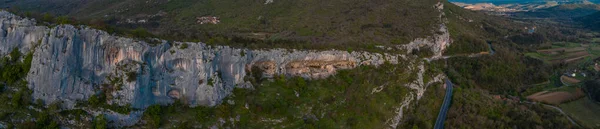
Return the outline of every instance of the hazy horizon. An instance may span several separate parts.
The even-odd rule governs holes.
[[[540,2],[553,1],[585,1],[583,0],[448,0],[451,2],[472,3],[486,3],[503,4],[520,3]],[[588,1],[596,3],[600,2],[600,0],[588,0]]]

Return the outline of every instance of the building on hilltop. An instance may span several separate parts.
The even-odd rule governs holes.
[[[197,23],[202,24],[218,24],[220,21],[218,17],[210,16],[206,16],[202,17],[197,17]]]

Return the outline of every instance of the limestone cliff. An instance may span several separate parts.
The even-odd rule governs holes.
[[[21,18],[7,12],[0,12],[1,41],[0,48],[2,54],[6,54],[12,49],[18,47],[23,53],[34,51],[34,57],[31,70],[27,78],[30,87],[34,92],[34,98],[50,102],[60,100],[70,107],[78,100],[85,100],[94,94],[102,90],[111,91],[110,102],[121,105],[130,104],[138,108],[142,108],[152,104],[170,103],[175,99],[185,98],[192,106],[201,105],[211,106],[217,104],[232,91],[233,87],[251,87],[250,83],[243,81],[247,74],[253,67],[262,69],[266,78],[277,75],[301,76],[307,78],[322,78],[333,74],[339,69],[348,69],[363,65],[378,65],[386,62],[395,63],[406,59],[405,55],[396,55],[358,52],[336,51],[305,51],[278,49],[262,50],[253,50],[232,48],[224,46],[208,46],[202,43],[166,42],[156,46],[150,46],[145,42],[129,38],[114,36],[107,33],[84,26],[61,25],[51,28],[40,26],[35,26],[35,20]],[[131,79],[126,77],[136,77]]]
[[[33,99],[40,99],[48,103],[62,101],[65,108],[73,108],[77,100],[86,100],[95,94],[106,93],[110,104],[126,105],[130,104],[136,108],[144,108],[150,105],[171,103],[178,99],[183,100],[192,106],[213,106],[218,104],[236,88],[253,88],[252,84],[245,80],[251,71],[258,70],[262,72],[262,77],[269,78],[277,75],[296,76],[313,79],[323,78],[335,74],[338,69],[351,69],[361,65],[379,65],[386,63],[410,62],[415,65],[419,64],[419,81],[406,86],[418,90],[417,99],[422,95],[426,86],[423,81],[422,74],[424,70],[422,61],[419,57],[411,55],[370,53],[366,52],[351,52],[335,50],[321,51],[274,49],[256,50],[233,48],[225,46],[211,46],[203,43],[181,42],[170,42],[156,39],[161,44],[152,46],[143,41],[130,38],[115,36],[103,31],[97,30],[84,26],[60,25],[54,27],[36,26],[35,20],[19,17],[4,11],[0,11],[0,55],[7,55],[11,50],[18,48],[23,53],[34,52],[31,69],[27,77],[28,85],[33,91]],[[449,43],[449,35],[446,27],[442,24],[437,34],[431,37],[415,40],[409,44],[397,47],[406,50],[429,48],[433,54],[433,58],[439,57]],[[409,96],[405,105],[399,108],[399,113],[413,98]]]

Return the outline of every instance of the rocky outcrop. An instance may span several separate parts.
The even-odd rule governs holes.
[[[218,104],[236,87],[252,87],[244,79],[253,68],[262,69],[264,77],[271,77],[276,75],[299,76],[307,78],[323,78],[331,75],[341,69],[349,69],[362,65],[379,65],[386,62],[395,63],[408,59],[405,56],[362,52],[352,52],[332,50],[328,51],[306,51],[279,49],[261,50],[238,49],[225,46],[211,46],[201,43],[161,41],[160,45],[150,46],[143,41],[111,35],[107,33],[84,26],[59,25],[52,28],[36,26],[34,20],[21,18],[6,12],[0,12],[0,42],[0,49],[2,54],[6,54],[14,48],[20,48],[23,53],[34,52],[31,70],[27,78],[30,88],[34,91],[33,97],[49,103],[59,100],[63,101],[66,107],[73,107],[76,100],[85,100],[101,91],[108,92],[109,103],[121,105],[131,104],[134,108],[142,108],[154,104],[163,104],[170,103],[177,99],[183,99],[192,106],[202,105],[211,106]]]
[[[438,2],[437,4],[433,6],[440,14],[438,17],[441,24],[439,24],[439,28],[437,28],[434,32],[433,36],[425,38],[420,38],[416,39],[408,44],[396,46],[397,48],[407,50],[407,54],[414,54],[413,51],[414,50],[428,49],[432,52],[433,56],[426,58],[429,60],[434,60],[444,58],[442,55],[446,48],[450,46],[452,41],[450,37],[450,34],[445,24],[449,21],[445,18],[445,14],[443,10],[444,6],[443,2]]]

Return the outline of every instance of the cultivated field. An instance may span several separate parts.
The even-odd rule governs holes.
[[[535,58],[542,60],[547,63],[554,64],[559,64],[563,63],[568,64],[572,64],[588,58],[595,58],[600,57],[600,45],[594,44],[566,43],[562,42],[560,43],[554,43],[550,45],[547,45],[541,49],[537,50],[536,52],[526,53],[526,55]]]
[[[553,92],[549,91],[544,91],[533,94],[529,96],[527,96],[528,101],[529,100],[546,103],[554,105],[558,105],[562,103],[578,99],[585,96],[584,92],[579,88],[577,88],[574,92],[562,91],[557,91]]]

